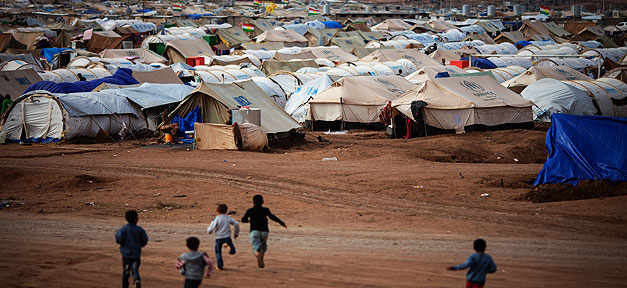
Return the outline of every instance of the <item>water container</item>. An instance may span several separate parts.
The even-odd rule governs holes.
[[[513,11],[515,16],[521,16],[522,14],[522,6],[520,5],[514,5],[513,7]]]
[[[495,17],[496,14],[495,5],[489,5],[488,8],[487,16],[490,17]]]
[[[470,5],[467,4],[462,6],[462,14],[465,16],[469,16],[470,14],[470,7],[471,9]]]

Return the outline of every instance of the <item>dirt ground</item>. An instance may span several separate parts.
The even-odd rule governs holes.
[[[113,237],[116,230],[124,224],[123,214],[128,208],[141,211],[139,224],[147,230],[150,240],[143,253],[140,271],[144,287],[181,287],[183,280],[174,267],[176,257],[185,250],[185,238],[194,235],[201,239],[201,249],[213,256],[213,236],[206,235],[206,228],[214,215],[216,203],[227,203],[238,221],[250,205],[253,194],[263,194],[268,207],[289,226],[287,230],[272,222],[265,270],[257,268],[248,237],[248,224],[241,224],[242,236],[234,242],[239,253],[225,256],[226,271],[215,272],[212,278],[204,280],[203,287],[464,287],[464,271],[445,271],[447,266],[461,263],[472,251],[472,241],[479,237],[486,239],[489,253],[498,265],[497,273],[489,275],[487,287],[627,287],[627,224],[625,220],[626,196],[543,203],[523,200],[547,155],[544,146],[545,133],[533,129],[432,136],[418,139],[386,139],[381,132],[357,132],[346,135],[307,134],[305,140],[276,148],[267,153],[227,151],[188,151],[185,146],[143,146],[130,141],[121,144],[0,146],[0,201],[10,206],[0,211],[0,248],[5,259],[0,264],[1,287],[113,287],[121,285],[121,258]],[[325,157],[337,157],[338,161],[320,161]]]

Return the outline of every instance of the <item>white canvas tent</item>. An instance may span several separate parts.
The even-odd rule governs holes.
[[[464,74],[468,72],[456,66],[445,66],[440,65],[436,66],[423,66],[413,73],[404,78],[415,84],[421,84],[425,82],[430,79],[434,79],[437,74],[444,72],[451,74]]]
[[[309,101],[317,94],[327,89],[336,81],[341,78],[340,76],[325,74],[320,77],[298,87],[291,95],[285,106],[284,110],[298,122],[303,123],[310,118],[309,115]]]
[[[559,80],[592,80],[591,78],[567,66],[534,66],[518,76],[501,83],[504,86],[517,93],[521,93],[527,86],[541,79],[548,78]]]
[[[312,121],[339,121],[363,123],[373,123],[379,121],[378,116],[385,105],[416,86],[414,84],[399,76],[358,76],[356,77],[345,77],[336,82],[329,88],[317,94],[309,101],[310,107],[310,115]]]
[[[415,121],[440,129],[454,129],[458,131],[463,130],[466,126],[477,125],[494,126],[508,124],[528,123],[532,121],[532,102],[522,98],[517,94],[505,88],[489,76],[475,76],[473,77],[456,77],[431,79],[408,92],[392,102],[392,107],[401,113]],[[416,115],[420,115],[421,119],[416,119]]]
[[[146,122],[138,108],[130,103],[126,98],[102,92],[93,92],[62,94],[54,94],[44,91],[33,91],[22,96],[16,100],[2,118],[2,131],[0,135],[0,141],[6,141],[15,142],[22,141],[38,143],[50,143],[80,137],[95,137],[99,135],[118,135],[123,138],[128,134],[146,127]]]

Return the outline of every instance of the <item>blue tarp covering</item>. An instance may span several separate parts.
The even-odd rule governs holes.
[[[336,21],[321,21],[327,28],[334,29],[339,29],[343,28],[342,24]]]
[[[67,93],[88,92],[93,90],[103,83],[107,83],[119,85],[129,85],[140,84],[136,79],[132,77],[132,70],[125,68],[119,68],[114,75],[90,81],[69,82],[57,83],[50,81],[41,81],[34,84],[27,88],[23,94],[31,91],[44,90],[53,93]]]
[[[515,43],[516,47],[518,45],[522,45],[520,46],[524,47],[528,45],[532,44],[531,42],[527,41],[519,41]]]
[[[619,118],[599,116],[584,116],[564,114],[553,114],[551,119],[552,124],[547,133],[545,145],[549,155],[534,184],[569,183],[576,185],[580,180],[610,180],[614,182],[627,181],[627,118]]]
[[[73,50],[70,48],[43,48],[40,53],[42,55],[41,56],[45,57],[48,62],[48,63],[52,63],[54,58],[54,55],[58,54],[66,50]]]
[[[479,58],[473,57],[472,60],[472,65],[473,67],[477,67],[483,69],[492,69],[499,68],[493,62],[488,59],[484,58]],[[468,60],[468,57],[463,57],[465,58],[461,58],[460,60]]]
[[[188,131],[193,131],[194,129],[194,123],[197,122],[202,123],[202,119],[200,111],[200,107],[196,107],[193,111],[188,114],[185,118],[182,118],[177,115],[178,116],[173,117],[171,123],[177,123],[179,124],[178,137],[185,137],[185,132]]]
[[[447,78],[451,77],[448,72],[440,72],[436,74],[435,78]]]

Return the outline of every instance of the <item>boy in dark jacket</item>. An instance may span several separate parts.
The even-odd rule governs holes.
[[[266,244],[269,232],[268,225],[268,218],[278,223],[285,228],[287,228],[286,224],[273,214],[270,211],[270,209],[262,206],[264,202],[262,195],[255,195],[253,198],[254,207],[247,210],[241,221],[243,223],[250,223],[250,239],[252,243],[254,253],[257,259],[259,268],[264,268],[264,263],[263,259],[267,248]]]
[[[485,254],[486,244],[485,240],[481,239],[476,239],[473,244],[476,253],[471,254],[465,262],[457,266],[451,266],[446,269],[449,270],[460,270],[470,268],[467,274],[466,288],[483,288],[486,281],[486,273],[495,273],[497,269],[496,265],[490,255]]]
[[[198,252],[200,242],[198,238],[194,237],[190,237],[185,241],[190,252],[186,252],[180,255],[177,260],[176,268],[180,270],[181,274],[185,276],[184,288],[198,288],[202,281],[205,267],[210,267],[207,270],[207,277],[210,277],[213,265],[210,260],[209,256],[204,252]]]
[[[141,253],[141,248],[147,245],[148,237],[143,228],[137,225],[138,220],[138,216],[137,212],[131,210],[126,212],[125,217],[128,223],[119,229],[116,233],[115,238],[117,243],[120,244],[120,251],[122,255],[123,265],[123,271],[122,286],[125,288],[129,287],[129,277],[132,273],[135,288],[141,288],[139,272]]]

